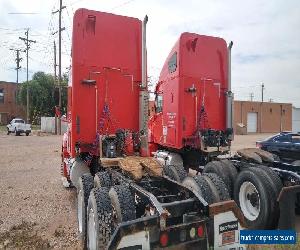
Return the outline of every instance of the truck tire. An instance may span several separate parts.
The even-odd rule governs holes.
[[[124,222],[136,219],[136,212],[134,195],[131,192],[128,186],[122,185],[115,185],[110,189],[109,194],[111,201],[112,206],[115,212],[117,224],[118,223]]]
[[[300,166],[300,160],[295,160],[297,161],[293,161],[292,164],[294,166]]]
[[[268,229],[273,229],[277,228],[280,212],[279,205],[277,201],[277,198],[282,188],[282,183],[278,175],[271,169],[266,166],[260,165],[256,166],[258,167],[251,167],[251,170],[258,175],[262,176],[265,180],[266,185],[270,186],[269,187],[268,189],[269,193],[270,210],[269,214],[270,214]]]
[[[86,238],[87,218],[87,212],[86,214],[87,209],[88,201],[90,193],[93,188],[93,176],[90,174],[85,174],[80,177],[78,182],[77,197],[77,210],[78,228],[79,236],[81,240],[81,242],[85,247],[86,243],[87,237]]]
[[[268,229],[270,226],[270,219],[274,216],[270,212],[272,209],[272,199],[275,199],[275,197],[271,197],[272,193],[272,187],[269,182],[264,175],[256,173],[257,171],[250,167],[240,172],[235,182],[234,189],[234,196],[235,200],[242,211],[244,215],[247,228],[254,229]]]
[[[226,186],[222,179],[217,175],[213,173],[204,173],[203,176],[208,182],[211,188],[212,189],[216,189],[219,199],[219,201],[223,201],[230,200],[230,196]]]
[[[276,191],[276,200],[283,186],[282,182],[280,178],[277,173],[267,166],[263,165],[256,165],[257,168],[262,169],[265,171],[273,187]]]
[[[113,215],[111,201],[109,195],[109,188],[105,187],[101,187],[99,188],[95,188],[91,191],[88,203],[87,214],[88,212],[87,235],[87,245],[86,245],[88,249],[106,249],[107,246],[114,231],[113,219]]]
[[[21,133],[17,131],[15,127],[15,136],[19,136],[20,134]]]
[[[174,180],[181,183],[183,180],[187,175],[187,174],[183,166],[169,165],[165,165],[163,168],[163,174],[164,174],[173,180]]]
[[[198,176],[191,177],[187,177],[183,180],[182,185],[189,188],[195,192],[196,192],[201,195],[204,199],[209,205],[213,203],[218,202],[219,197],[216,196],[216,190],[213,190],[208,183],[206,179],[202,176],[196,175]]]
[[[227,159],[222,159],[224,160],[220,160],[221,165],[224,167],[224,171],[225,171],[229,179],[229,183],[231,192],[231,194],[228,189],[228,191],[231,197],[233,197],[234,183],[237,177],[238,173],[237,169],[231,161]]]
[[[107,171],[103,171],[101,172],[97,172],[94,177],[94,186],[95,188],[106,187],[110,188],[112,186],[112,182],[109,174]]]
[[[26,136],[29,136],[29,132],[26,132]]]
[[[9,129],[7,127],[7,135],[11,134],[10,133]]]
[[[221,162],[217,161],[212,161],[208,163],[207,163],[204,168],[203,173],[214,173],[216,174],[222,179],[226,186],[229,193],[230,194],[234,193],[233,192],[232,189],[233,183],[232,185],[231,179],[229,173],[230,171],[228,167],[225,167],[225,164],[221,164]]]

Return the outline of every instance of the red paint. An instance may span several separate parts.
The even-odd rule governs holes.
[[[201,105],[203,102],[208,119],[203,119],[201,128],[208,128],[225,131],[226,127],[226,101],[225,94],[228,85],[227,80],[227,46],[225,41],[220,38],[212,37],[189,33],[183,33],[172,49],[162,69],[156,91],[163,96],[163,112],[154,114],[149,123],[150,142],[156,143],[165,147],[180,149],[184,147],[184,141],[194,135],[197,129]],[[177,53],[177,67],[174,72],[170,72],[168,68],[168,62],[175,53]]]
[[[130,134],[126,136],[125,141],[125,149],[126,155],[132,156],[133,154],[134,156],[134,144],[132,134]]]
[[[138,131],[139,87],[141,80],[141,32],[142,22],[138,19],[105,13],[84,9],[80,9],[75,12],[73,23],[72,52],[72,71],[69,92],[68,115],[70,122],[70,131],[69,135],[70,145],[69,150],[71,157],[75,157],[75,147],[76,143],[91,145],[96,139],[97,132],[101,134],[114,134],[118,128],[122,128],[132,131]],[[82,80],[96,80],[95,84],[82,83]],[[89,151],[88,146],[81,146],[80,152]]]

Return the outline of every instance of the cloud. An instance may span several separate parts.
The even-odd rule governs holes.
[[[188,1],[174,0],[170,1],[162,0],[115,0],[109,1],[77,0],[65,1],[67,8],[63,13],[63,23],[67,30],[63,34],[63,68],[67,67],[70,61],[68,54],[70,53],[71,19],[75,9],[82,7],[129,16],[133,16],[142,19],[146,13],[149,17],[147,37],[148,49],[148,71],[151,76],[157,77],[167,55],[181,33],[187,31],[207,35],[222,37],[228,42],[232,40],[234,44],[232,52],[232,83],[236,99],[248,99],[252,91],[256,99],[260,99],[260,85],[263,81],[266,88],[265,93],[266,99],[271,98],[275,101],[293,102],[295,106],[300,106],[300,76],[299,72],[300,64],[300,32],[298,32],[300,21],[300,2],[296,0],[282,1],[278,0],[272,1],[264,1],[256,0],[250,1],[192,0]],[[31,27],[32,39],[39,41],[32,46],[30,65],[31,71],[42,70],[53,72],[53,40],[58,38],[50,34],[57,29],[57,15],[52,15],[51,10],[57,7],[58,1],[47,0],[41,1],[35,0],[27,1],[17,0],[13,1],[5,0],[0,0],[2,13],[0,17],[0,28],[5,27],[11,29]],[[11,32],[15,35],[4,35],[6,43],[1,42],[0,57],[0,78],[6,80],[14,80],[15,74],[13,70],[6,70],[2,67],[13,69],[14,65],[13,56],[8,50],[10,44],[22,46],[18,38],[25,30]],[[5,13],[18,11],[25,12],[38,12],[40,15],[30,16],[15,15],[13,18]],[[10,32],[0,30],[0,35]],[[25,72],[20,76],[24,80]]]

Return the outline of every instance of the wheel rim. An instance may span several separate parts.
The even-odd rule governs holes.
[[[250,182],[245,182],[241,185],[239,193],[239,200],[241,209],[244,215],[248,220],[253,221],[259,216],[260,210],[260,197],[258,192],[255,186]]]
[[[83,203],[82,190],[79,190],[78,195],[78,208],[77,212],[78,220],[78,225],[79,233],[82,233],[83,231],[83,223],[82,218],[83,220],[82,212],[83,210],[82,205]]]
[[[91,207],[89,211],[88,222],[88,240],[87,238],[88,244],[88,249],[94,250],[92,249],[97,249],[96,230],[95,216],[94,212],[92,208]]]

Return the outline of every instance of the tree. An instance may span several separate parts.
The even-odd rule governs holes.
[[[41,116],[54,116],[55,112],[55,106],[58,105],[58,89],[54,83],[54,78],[52,75],[41,72],[36,72],[33,76],[31,81],[22,83],[19,93],[18,98],[21,104],[26,105],[27,88],[29,88],[30,114],[30,119],[33,124],[39,124]],[[63,100],[62,103],[63,109],[64,111],[66,106],[67,100],[67,95],[63,92],[67,91],[66,87],[62,87],[62,93]],[[67,79],[64,78],[62,82],[66,86]]]

